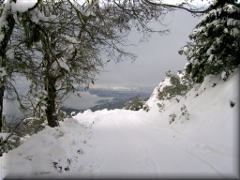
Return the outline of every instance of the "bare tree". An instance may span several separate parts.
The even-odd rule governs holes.
[[[114,1],[111,3],[100,2],[96,3],[85,1],[87,2],[80,4],[76,1],[68,1],[59,1],[56,3],[52,1],[46,1],[37,8],[30,12],[26,12],[22,18],[25,23],[35,27],[30,36],[38,34],[39,41],[29,43],[32,49],[41,56],[35,65],[38,70],[38,77],[34,76],[30,77],[32,84],[29,92],[40,92],[42,103],[34,103],[40,105],[46,116],[49,126],[54,127],[58,125],[58,114],[63,96],[70,92],[74,92],[77,86],[84,84],[87,88],[89,83],[94,83],[94,77],[104,65],[106,63],[101,57],[101,52],[114,60],[119,61],[129,58],[134,60],[135,56],[121,48],[127,40],[127,36],[134,24],[142,33],[150,33],[154,32],[165,33],[167,30],[156,31],[146,26],[153,18],[157,19],[164,14],[161,9],[151,6],[146,6],[142,4],[121,4]]]

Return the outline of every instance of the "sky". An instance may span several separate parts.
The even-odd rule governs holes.
[[[161,36],[157,34],[153,34],[149,39],[148,42],[138,43],[138,41],[141,36],[134,32],[129,36],[129,40],[137,45],[133,47],[129,47],[128,51],[133,52],[136,56],[137,54],[137,58],[134,62],[130,61],[125,61],[117,63],[110,61],[103,71],[96,77],[95,83],[92,87],[94,88],[99,87],[107,87],[111,88],[116,87],[125,87],[134,88],[136,87],[141,89],[145,88],[149,89],[154,89],[165,76],[165,72],[169,70],[172,72],[176,72],[183,69],[186,63],[186,56],[178,54],[178,50],[183,46],[189,41],[190,41],[188,37],[191,32],[195,26],[199,22],[199,18],[195,17],[195,18],[188,12],[181,10],[177,10],[168,14],[164,22],[169,25],[167,27],[170,31],[170,34]],[[155,24],[154,27],[159,25]],[[163,29],[166,27],[162,27]]]

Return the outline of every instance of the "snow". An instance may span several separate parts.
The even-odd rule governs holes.
[[[0,79],[5,76],[7,75],[6,70],[4,67],[0,67]]]
[[[225,27],[223,32],[227,34],[228,33],[229,33],[228,29],[226,28]]]
[[[190,53],[189,52],[189,48],[185,46],[184,48],[183,46],[183,52],[186,54]]]
[[[7,58],[12,59],[14,59],[15,54],[14,49],[11,49],[7,50],[6,54]]]
[[[17,0],[16,3],[12,2],[11,5],[11,7],[12,11],[17,12],[23,12],[27,11],[27,10],[32,8],[37,2],[37,0]]]
[[[9,137],[10,133],[0,133],[0,139],[3,141],[7,139]]]
[[[227,22],[227,26],[239,26],[240,25],[240,21],[238,20],[234,20],[236,19],[229,18]]]
[[[230,32],[231,36],[238,37],[240,33],[240,32],[239,28],[233,28],[233,30],[232,28]]]
[[[174,98],[169,100],[157,100],[158,89],[170,84],[168,78],[162,81],[154,90],[152,95],[146,104],[150,107],[150,112],[122,110],[121,109],[111,110],[104,110],[93,112],[90,110],[78,114],[61,122],[59,127],[52,128],[48,127],[38,133],[33,135],[17,148],[6,153],[1,158],[1,177],[27,177],[44,178],[48,177],[69,178],[75,177],[102,178],[146,178],[187,177],[191,178],[195,177],[234,178],[239,178],[237,166],[238,162],[238,120],[239,100],[238,96],[239,78],[239,69],[236,69],[227,81],[223,81],[220,76],[211,75],[207,76],[202,84],[197,85],[184,96],[178,97],[179,103]],[[164,111],[159,111],[158,103],[164,104]],[[175,114],[175,120],[171,122],[172,118],[171,114]],[[230,106],[231,102],[234,102],[234,106]]]
[[[224,6],[224,10],[225,10],[230,13],[239,12],[240,12],[240,8],[236,6],[229,4],[225,7]]]
[[[57,59],[53,64],[52,67],[54,71],[59,71],[59,69],[63,69],[69,72],[70,70],[69,66],[67,64],[66,60],[62,58],[61,59]]]
[[[225,71],[224,70],[221,74],[221,77],[224,81],[227,77],[227,75]]]

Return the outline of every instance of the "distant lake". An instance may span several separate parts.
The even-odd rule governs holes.
[[[79,97],[75,95],[71,95],[68,99],[64,101],[64,105],[69,108],[78,109],[86,109],[94,106],[97,105],[97,101],[107,99],[112,99],[111,97],[107,98],[100,97],[94,94],[90,94],[89,92],[82,92],[80,93],[81,97]]]
[[[64,102],[64,106],[68,108],[77,109],[87,109],[96,105],[97,105],[97,101],[101,100],[110,99],[108,100],[112,99],[111,97],[107,97],[105,98],[97,96],[98,95],[91,94],[88,92],[82,92],[80,93],[81,97],[79,97],[76,95],[70,95]],[[17,101],[10,102],[5,100],[4,103],[4,112],[8,120],[15,119],[13,120],[20,118],[20,120],[23,116],[22,112],[19,109],[19,105]]]
[[[63,103],[64,107],[68,114],[72,111],[79,110],[89,109],[97,105],[99,105],[108,102],[121,102],[130,98],[132,98],[138,95],[140,95],[143,97],[149,96],[151,94],[150,91],[140,90],[142,91],[134,90],[123,90],[119,89],[115,90],[111,89],[102,89],[94,88],[96,89],[91,89],[88,91],[79,91],[81,97],[79,97],[75,94],[69,95],[65,100]],[[5,100],[4,103],[4,112],[8,122],[13,121],[17,121],[23,119],[24,117],[23,113],[19,110],[19,103],[16,101],[10,102]],[[19,85],[18,86],[18,90],[20,94],[26,94],[26,89],[27,85],[23,83]]]

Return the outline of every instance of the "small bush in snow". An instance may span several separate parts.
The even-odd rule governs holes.
[[[181,116],[180,115],[179,119],[182,117],[185,117],[186,120],[189,120],[189,113],[187,109],[186,105],[183,104],[182,108],[181,106]]]
[[[179,120],[184,117],[186,119],[184,120],[189,120],[190,118],[189,112],[188,111],[186,105],[183,104],[183,105],[180,110],[181,115],[179,116],[178,120]],[[168,116],[172,119],[169,121],[169,124],[173,123],[176,119],[177,115],[174,113],[173,113]]]
[[[157,104],[159,108],[159,112],[161,112],[165,111],[165,105],[162,101],[162,103],[157,103]]]
[[[143,110],[147,112],[151,109],[150,108],[148,105],[144,104],[143,106]]]
[[[169,125],[170,124],[175,121],[176,115],[177,114],[172,113],[174,114],[171,114],[168,116],[172,119],[169,121]]]
[[[158,90],[158,96],[159,100],[163,100],[170,99],[178,95],[182,96],[186,94],[193,86],[193,83],[189,75],[186,74],[182,71],[180,71],[176,74],[178,75],[171,74],[170,70],[166,72],[166,77],[164,81],[169,81],[167,85],[167,83],[162,85]],[[178,98],[177,101],[179,102]]]
[[[134,97],[131,101],[128,102],[124,108],[125,109],[135,111],[139,111],[137,110],[143,109],[144,105],[144,103],[140,96],[138,96]],[[144,108],[147,109],[147,107]]]

